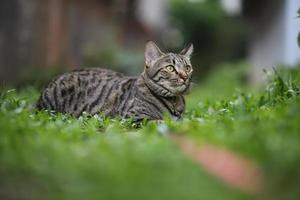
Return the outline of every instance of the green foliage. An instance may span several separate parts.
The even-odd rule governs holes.
[[[300,195],[298,188],[300,181],[300,112],[300,69],[271,71],[266,73],[270,80],[262,91],[249,90],[243,78],[246,72],[246,67],[233,67],[228,65],[216,72],[201,85],[196,86],[187,99],[187,111],[182,121],[172,121],[168,119],[161,124],[151,122],[143,124],[141,128],[135,129],[129,121],[98,116],[82,116],[78,120],[67,115],[42,112],[37,112],[33,107],[39,93],[33,88],[24,89],[20,91],[10,90],[0,92],[0,184],[2,189],[0,196],[6,199],[15,197],[16,199],[28,195],[35,199],[189,199],[252,199],[249,196],[226,186],[218,181],[185,157],[175,144],[162,135],[169,134],[181,134],[200,142],[207,142],[226,147],[240,154],[253,159],[264,169],[266,180],[266,191],[263,199],[298,199]]]
[[[179,130],[185,127],[186,131],[195,138],[232,148],[232,149],[257,160],[265,170],[267,181],[267,192],[268,199],[298,199],[300,194],[297,188],[300,183],[300,171],[298,167],[300,163],[300,127],[299,123],[300,119],[300,70],[297,68],[288,70],[275,70],[266,72],[269,80],[263,91],[259,92],[242,92],[243,89],[238,89],[232,97],[223,93],[224,98],[220,100],[204,100],[199,102],[190,109],[189,113],[190,119],[186,125],[175,126],[174,130]],[[219,75],[219,85],[225,84],[222,92],[231,91],[238,86],[242,88],[246,86],[236,85],[236,76],[230,80]],[[199,92],[190,96],[193,100],[202,93],[201,89]],[[213,93],[219,93],[218,89]],[[180,132],[186,132],[181,130]],[[227,72],[232,73],[232,71]]]
[[[206,172],[186,158],[175,145],[159,134],[159,127],[153,123],[146,124],[140,129],[134,129],[129,121],[104,118],[100,116],[82,116],[78,120],[66,115],[43,112],[36,112],[34,108],[34,99],[38,98],[37,92],[31,88],[18,93],[13,90],[0,92],[0,171],[1,199],[19,199],[25,196],[35,199],[181,199],[219,199],[249,199],[247,195],[229,188],[212,177],[208,176]]]
[[[227,16],[222,7],[219,0],[194,1],[182,0],[172,0],[170,8],[170,17],[173,27],[180,30],[183,35],[184,41],[188,42],[192,41],[197,51],[193,54],[193,62],[197,66],[196,73],[198,76],[202,76],[205,71],[214,66],[220,62],[239,59],[243,56],[243,47],[245,36],[245,28],[240,18],[236,17]]]

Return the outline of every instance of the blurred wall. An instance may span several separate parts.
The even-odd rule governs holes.
[[[63,70],[82,67],[92,67],[96,66],[110,68],[133,75],[142,71],[144,63],[143,51],[146,40],[151,39],[156,41],[163,50],[179,51],[185,45],[190,42],[194,43],[195,50],[192,60],[195,67],[194,76],[195,80],[201,80],[214,67],[225,62],[233,62],[246,59],[247,54],[253,69],[253,82],[260,82],[262,69],[283,64],[293,65],[299,62],[300,53],[296,43],[296,36],[299,31],[300,21],[296,16],[296,11],[300,6],[299,1],[287,0],[148,0],[0,0],[0,82],[11,83],[26,80],[25,76],[32,80],[45,79],[40,72],[44,70],[48,78],[53,76],[49,71],[56,69]]]
[[[137,10],[145,9],[145,5],[151,5],[150,1],[124,0],[116,0],[116,1],[104,0],[0,0],[0,78],[1,82],[14,82],[18,79],[20,74],[33,69],[33,73],[38,69],[63,68],[63,67],[74,68],[85,65],[91,66],[108,65],[112,67],[122,65],[134,70],[137,66],[131,67],[127,65],[143,65],[143,57],[142,52],[146,39],[156,37],[156,30],[142,21],[150,18],[141,14],[143,12],[138,13]],[[157,1],[155,6],[162,4]],[[125,52],[120,55],[119,52]]]
[[[31,63],[33,54],[34,42],[35,33],[34,26],[36,7],[35,0],[21,1],[10,0],[5,0],[0,2],[0,81],[8,80],[12,80],[14,76],[17,72],[20,66],[25,66]]]
[[[300,7],[300,1],[288,0],[245,0],[244,3],[244,14],[249,25],[250,31],[250,38],[248,52],[249,60],[253,68],[252,79],[254,83],[258,83],[262,82],[263,73],[262,69],[272,68],[281,65],[294,66],[300,62],[300,50],[297,44],[297,36],[300,30],[300,20],[297,16],[297,11]]]

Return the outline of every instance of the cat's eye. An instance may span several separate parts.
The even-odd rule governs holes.
[[[167,70],[171,72],[175,71],[175,68],[173,66],[169,65],[166,67]]]
[[[186,71],[189,72],[191,71],[191,66],[187,65],[185,68]]]

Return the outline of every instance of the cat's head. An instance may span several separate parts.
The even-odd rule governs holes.
[[[186,47],[179,53],[163,53],[157,46],[154,42],[150,41],[146,44],[145,53],[145,69],[144,73],[146,76],[146,84],[151,87],[152,91],[161,96],[170,97],[184,94],[189,90],[191,83],[191,78],[193,70],[190,60],[191,56],[193,52],[193,45],[191,44]]]

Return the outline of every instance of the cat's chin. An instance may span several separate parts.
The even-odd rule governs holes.
[[[180,86],[178,86],[176,90],[177,90],[176,94],[179,95],[184,95],[189,93],[190,91],[190,87],[191,89],[190,84],[186,85],[184,84]]]
[[[188,86],[184,85],[180,85],[182,86],[177,86],[175,89],[174,87],[172,92],[175,96],[184,94],[185,92],[188,88]]]

